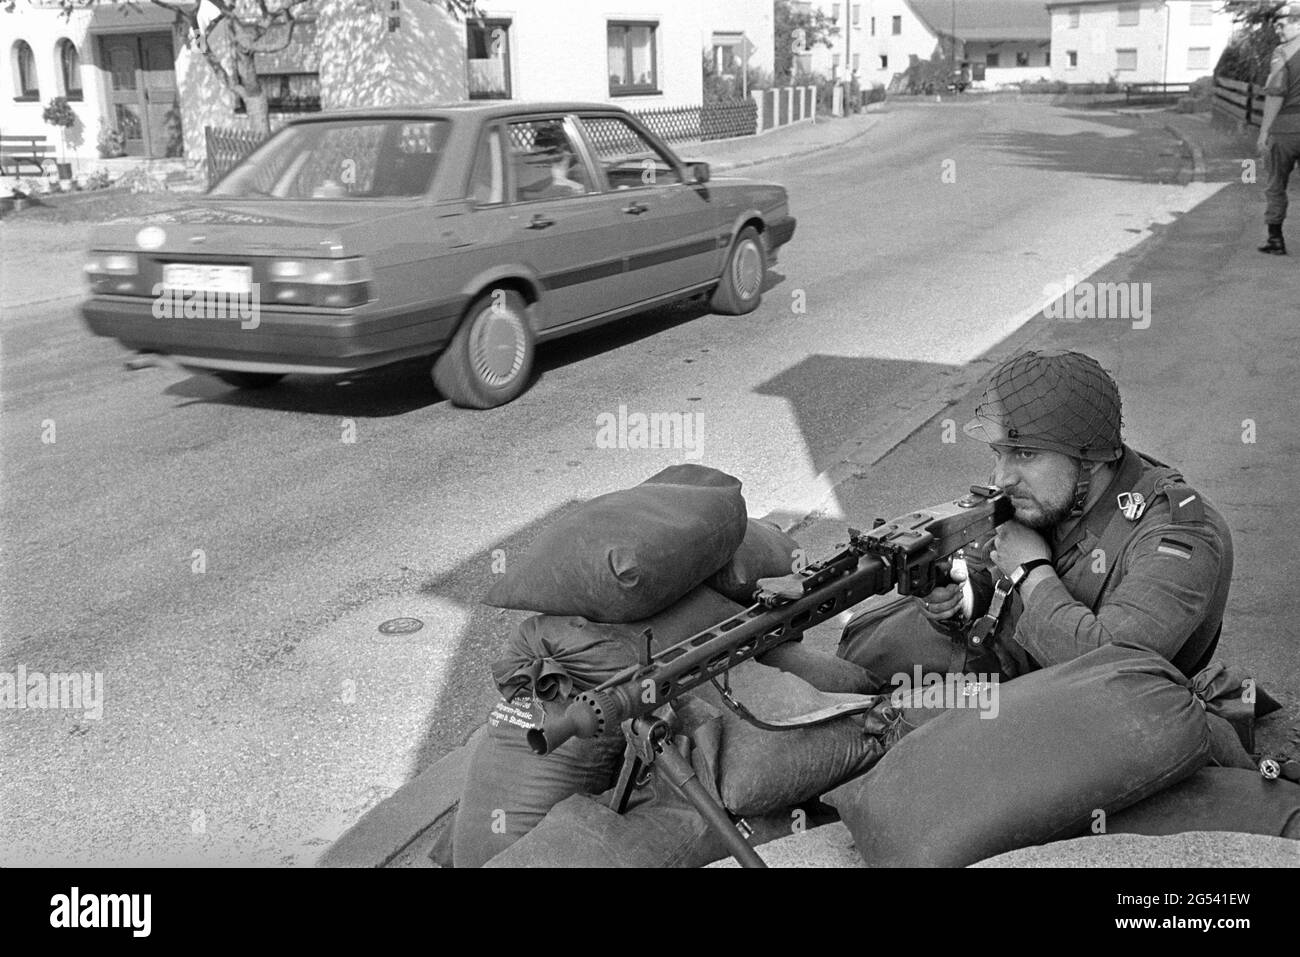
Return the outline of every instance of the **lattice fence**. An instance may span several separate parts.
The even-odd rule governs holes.
[[[634,113],[648,128],[662,139],[669,142],[700,139],[711,140],[756,134],[757,130],[757,105],[751,98],[706,104],[702,106],[643,110]]]
[[[249,131],[205,126],[205,137],[208,186],[212,186],[241,160],[252,152],[263,140],[258,134]]]

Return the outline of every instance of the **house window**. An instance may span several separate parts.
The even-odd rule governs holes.
[[[880,65],[880,69],[884,70],[888,68],[888,55],[879,55]]]
[[[1044,65],[1050,68],[1051,64],[1051,56],[1050,51],[1045,53],[1045,58]]]
[[[24,40],[18,40],[13,46],[13,58],[16,77],[15,87],[18,93],[14,100],[39,100],[39,90],[34,58],[31,48]]]
[[[1210,67],[1210,47],[1195,47],[1188,50],[1187,67],[1190,70],[1208,70]]]
[[[63,93],[69,101],[83,101],[79,55],[75,46],[71,41],[65,38],[60,40],[57,45],[58,57]]]
[[[1139,24],[1140,6],[1137,4],[1121,4],[1118,8],[1118,26],[1135,26]]]
[[[319,73],[269,73],[259,75],[258,80],[267,98],[267,110],[272,113],[311,113],[321,111],[321,93]],[[237,97],[234,112],[239,115],[247,112],[243,99]]]
[[[893,35],[901,35],[902,18],[901,15],[897,15],[891,17],[891,30]]]
[[[855,73],[859,71],[860,67],[860,53],[852,53],[852,69]]]
[[[1029,67],[1029,56],[1028,52],[1022,51],[1018,51],[1015,55],[1017,67]]]
[[[841,64],[841,54],[837,53],[832,53],[832,71],[838,71]]]
[[[852,7],[852,25],[856,27],[860,25],[860,20],[861,8],[860,4],[854,4]]]
[[[468,93],[470,99],[508,99],[512,97],[511,87],[509,33],[512,21],[501,19],[484,19],[466,22],[467,44]]]
[[[656,63],[656,42],[657,22],[609,22],[607,29],[607,41],[610,96],[660,93],[658,85]]]
[[[871,17],[869,22],[870,30],[870,36],[876,36],[876,17]]]
[[[986,54],[986,67],[991,68],[998,68],[1000,65],[1000,56],[998,53],[990,52]]]
[[[831,17],[832,21],[838,21],[840,13],[840,5],[841,4],[837,3],[832,4]]]
[[[1078,64],[1078,53],[1074,50],[1067,50],[1067,57],[1068,61],[1067,66],[1071,68],[1076,68]]]
[[[1192,3],[1190,6],[1190,25],[1195,26],[1207,26],[1212,25],[1212,16],[1213,8],[1211,3]]]
[[[1077,8],[1071,8],[1068,12],[1068,28],[1078,28],[1080,19],[1080,10]]]
[[[1137,68],[1137,49],[1117,49],[1117,70],[1122,71],[1135,71]]]

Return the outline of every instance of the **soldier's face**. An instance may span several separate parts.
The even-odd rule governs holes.
[[[1300,35],[1300,6],[1291,6],[1288,11],[1283,11],[1284,15],[1278,20],[1278,31],[1283,42],[1288,42]]]
[[[993,483],[1003,488],[1012,499],[1015,519],[1028,527],[1041,530],[1049,528],[1065,520],[1072,509],[1077,472],[1075,460],[1061,453],[1044,450],[1025,449],[996,444],[991,447],[995,460]]]

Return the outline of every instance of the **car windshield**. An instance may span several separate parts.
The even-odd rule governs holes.
[[[323,121],[298,124],[285,128],[246,158],[208,193],[212,196],[296,200],[344,200],[418,196],[427,192],[451,127],[445,119],[388,119]]]

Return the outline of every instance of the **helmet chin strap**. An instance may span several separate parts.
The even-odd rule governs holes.
[[[1077,458],[1076,475],[1072,506],[1069,517],[1076,518],[1083,514],[1086,501],[1089,494],[1091,483],[1091,473],[1085,461]]]

